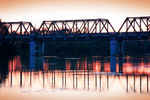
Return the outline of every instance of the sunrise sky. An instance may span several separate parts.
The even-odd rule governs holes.
[[[121,26],[126,17],[137,16],[149,16],[150,14],[150,5],[149,7],[150,1],[148,0],[0,0],[0,17],[3,21],[7,22],[12,21],[31,21],[34,26],[39,27],[43,20],[55,20],[74,19],[82,19],[105,18],[109,19],[112,24],[116,30]]]

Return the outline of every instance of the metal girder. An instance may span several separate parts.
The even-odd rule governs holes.
[[[64,38],[66,38],[71,34],[75,37],[79,37],[83,33],[87,33],[89,38],[92,34],[93,33],[115,33],[115,31],[113,27],[109,21],[108,19],[86,19],[82,20],[66,20],[50,21],[43,21],[36,35],[37,37],[39,33],[40,34],[43,34],[43,38],[45,34],[51,34],[55,39],[55,37],[57,34],[61,34]]]

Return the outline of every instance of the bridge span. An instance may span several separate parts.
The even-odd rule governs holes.
[[[150,17],[127,17],[123,23],[117,33],[108,19],[100,19],[102,18],[97,19],[69,20],[46,21],[43,21],[39,29],[34,28],[31,22],[22,22],[24,21],[18,22],[0,22],[0,41],[44,41],[49,40],[47,41],[54,40],[92,40],[109,39],[109,40],[113,37],[117,40],[128,40],[132,39],[133,40],[138,39],[140,40],[149,39],[150,33]]]

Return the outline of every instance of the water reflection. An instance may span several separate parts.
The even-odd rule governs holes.
[[[2,83],[6,83],[6,80],[8,75],[8,67],[7,66],[10,66],[8,65],[8,58],[7,57],[3,57],[3,58],[0,57],[0,88],[2,85],[1,85]],[[5,66],[6,66],[6,67]]]
[[[39,89],[49,89],[70,90],[78,90],[99,91],[109,91],[109,90],[118,88],[127,92],[136,92],[145,93],[149,92],[149,88],[150,84],[149,81],[150,69],[149,58],[147,57],[139,59],[128,56],[124,57],[123,61],[122,60],[122,59],[117,61],[119,62],[125,62],[121,64],[116,63],[115,73],[111,72],[110,63],[110,57],[104,56],[83,57],[73,58],[69,58],[53,56],[40,57],[30,56],[29,64],[25,61],[19,56],[17,56],[10,60],[6,60],[9,62],[1,62],[0,64],[4,66],[1,67],[0,76],[0,83],[2,87],[10,87],[31,88],[32,90]],[[6,70],[1,69],[6,67]],[[6,72],[8,74],[3,74]]]
[[[108,73],[103,73],[97,74],[92,72],[92,71],[87,70],[81,71],[73,70],[62,70],[62,71],[53,69],[55,70],[45,71],[32,72],[26,71],[19,71],[9,72],[8,77],[8,78],[5,83],[4,83],[6,87],[8,86],[13,87],[28,88],[38,89],[39,88],[48,89],[53,88],[63,90],[63,89],[72,90],[72,89],[77,90],[81,90],[100,91],[106,91],[110,89],[114,86],[118,86],[115,88],[119,88],[125,90],[123,91],[132,92],[140,92],[144,93],[149,92],[149,77],[147,74],[146,76],[140,75],[141,76],[133,75],[127,75]]]

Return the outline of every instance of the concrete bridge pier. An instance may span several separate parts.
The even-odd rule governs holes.
[[[30,56],[44,56],[44,44],[46,43],[42,42],[38,42],[32,41],[28,44],[30,44]]]
[[[119,72],[122,72],[123,64],[123,62],[124,58],[123,60],[124,50],[124,41],[123,40],[119,40],[118,43],[118,60],[119,68]]]
[[[110,64],[111,70],[112,72],[116,72],[116,62],[117,64],[116,56],[118,55],[119,70],[120,72],[123,66],[123,61],[124,47],[124,41],[122,40],[116,41],[118,40],[112,39],[110,42]]]
[[[122,55],[123,57],[124,53],[124,40],[118,40],[118,55]]]
[[[116,62],[117,48],[117,41],[115,40],[111,40],[110,43],[110,64],[111,72],[116,72]]]

